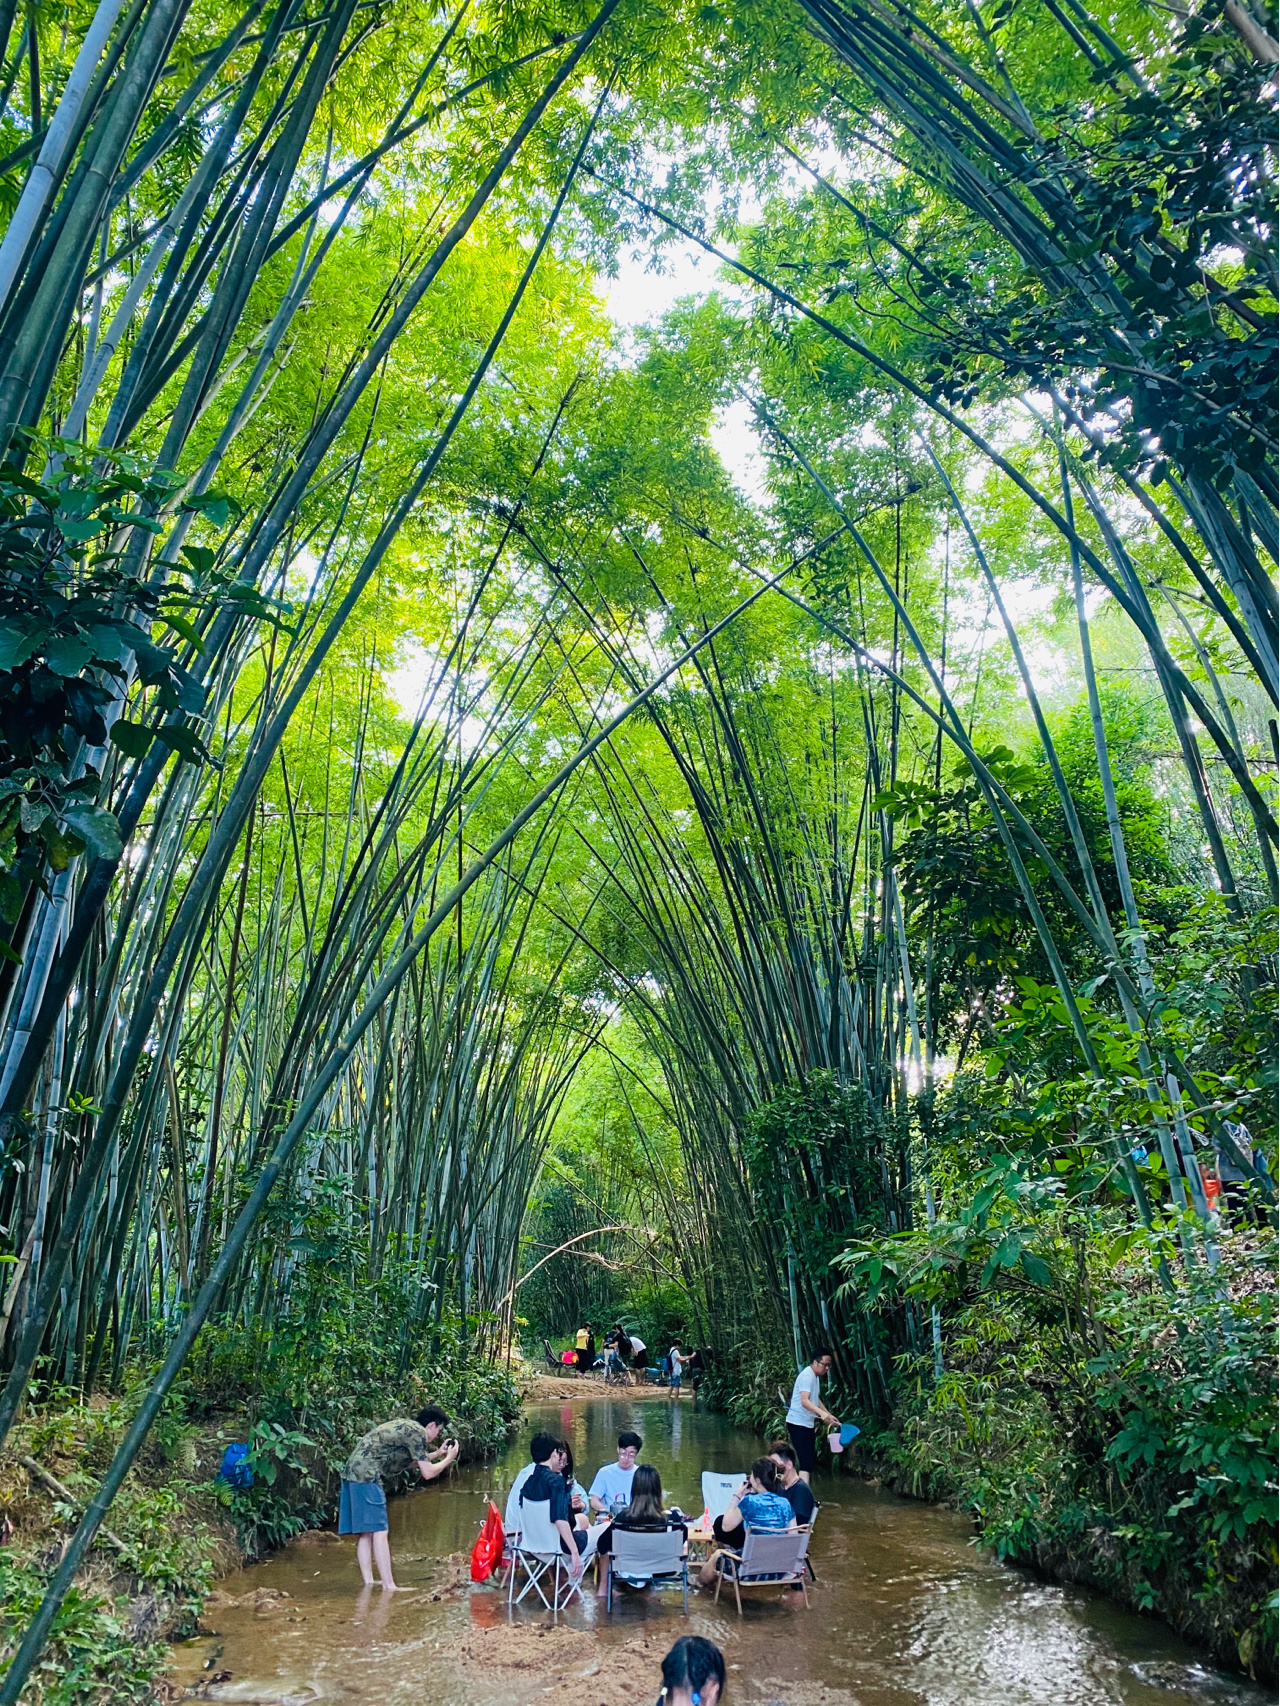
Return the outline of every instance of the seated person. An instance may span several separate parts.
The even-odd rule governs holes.
[[[574,1528],[570,1494],[563,1475],[564,1455],[560,1442],[548,1434],[540,1433],[534,1437],[531,1448],[534,1466],[520,1493],[521,1527],[524,1523],[523,1513],[531,1504],[547,1503],[549,1521],[559,1534],[563,1551],[569,1555],[569,1575],[575,1579],[582,1574],[583,1554],[589,1544],[586,1531]]]
[[[554,1436],[541,1433],[535,1435],[531,1443],[531,1459],[518,1473],[508,1494],[504,1517],[504,1528],[507,1534],[517,1533],[521,1530],[520,1499],[524,1486],[532,1475],[539,1461],[546,1461],[545,1457],[537,1458],[535,1450],[548,1441],[554,1446]]]
[[[687,1544],[687,1523],[679,1516],[664,1509],[660,1474],[656,1466],[640,1465],[635,1468],[630,1503],[605,1528],[598,1541],[597,1550],[599,1555],[608,1556],[612,1551],[614,1533],[620,1530],[639,1532],[664,1532],[669,1529],[678,1529]]]
[[[725,1515],[713,1524],[715,1538],[726,1545],[714,1551],[703,1566],[698,1579],[701,1586],[714,1585],[725,1550],[739,1551],[745,1536],[746,1527],[778,1532],[795,1530],[798,1526],[791,1504],[781,1493],[777,1466],[769,1457],[762,1457],[752,1464],[747,1481],[735,1491]]]
[[[683,1555],[687,1555],[687,1525],[678,1515],[664,1511],[659,1470],[650,1465],[638,1465],[634,1472],[631,1502],[608,1524],[602,1525],[596,1544],[596,1555],[611,1560],[614,1534],[620,1530],[636,1532],[661,1533],[671,1529],[681,1534]],[[602,1578],[597,1593],[605,1593],[605,1584]]]
[[[573,1453],[568,1440],[560,1440],[559,1445],[564,1458],[563,1477],[569,1490],[575,1528],[584,1529],[589,1528],[589,1504],[587,1491],[575,1478]]]
[[[790,1502],[798,1524],[803,1527],[811,1522],[818,1505],[808,1484],[799,1476],[796,1463],[796,1453],[789,1441],[780,1441],[770,1446],[769,1456],[779,1470],[779,1490]]]
[[[605,1465],[597,1473],[589,1489],[590,1510],[599,1515],[610,1516],[624,1508],[630,1501],[637,1457],[643,1443],[641,1436],[631,1431],[623,1431],[618,1437],[616,1464]]]

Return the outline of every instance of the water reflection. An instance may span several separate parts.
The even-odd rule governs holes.
[[[812,1549],[819,1580],[808,1614],[797,1595],[761,1591],[739,1621],[731,1601],[694,1597],[685,1623],[677,1592],[621,1595],[611,1618],[589,1590],[537,1647],[560,1664],[558,1692],[587,1706],[649,1706],[661,1653],[678,1632],[702,1633],[722,1644],[731,1668],[726,1705],[780,1701],[785,1706],[1149,1706],[1256,1706],[1268,1697],[1260,1688],[1210,1671],[1169,1631],[1082,1590],[1048,1586],[1000,1565],[970,1546],[968,1525],[953,1514],[894,1498],[853,1479],[819,1475],[813,1484],[823,1506]],[[700,1471],[742,1472],[761,1447],[758,1439],[683,1401],[620,1394],[596,1401],[533,1408],[499,1464],[475,1466],[390,1504],[391,1542],[402,1594],[361,1591],[352,1544],[304,1542],[221,1583],[222,1592],[244,1602],[211,1611],[218,1639],[184,1644],[174,1665],[180,1681],[201,1681],[209,1653],[232,1678],[209,1691],[213,1699],[285,1706],[340,1699],[350,1706],[521,1706],[546,1690],[546,1676],[507,1650],[514,1641],[503,1596],[468,1583],[466,1561],[489,1495],[501,1505],[534,1431],[546,1428],[570,1439],[581,1481],[614,1458],[618,1431],[633,1428],[645,1438],[641,1459],[659,1467],[668,1498],[690,1511],[701,1509]],[[517,1636],[551,1623],[541,1607],[521,1608],[514,1616]]]

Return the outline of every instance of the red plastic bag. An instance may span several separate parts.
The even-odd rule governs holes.
[[[491,1500],[480,1533],[472,1550],[470,1571],[472,1580],[476,1582],[485,1582],[500,1563],[505,1545],[505,1533],[499,1511]]]

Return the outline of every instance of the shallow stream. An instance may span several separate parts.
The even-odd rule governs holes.
[[[969,1525],[953,1513],[893,1496],[848,1476],[814,1478],[822,1508],[812,1547],[818,1579],[807,1611],[798,1592],[758,1589],[739,1618],[731,1598],[692,1594],[686,1622],[678,1591],[620,1592],[611,1617],[590,1590],[557,1620],[531,1600],[509,1616],[503,1592],[470,1583],[466,1565],[490,1493],[500,1507],[533,1432],[544,1427],[571,1440],[580,1481],[612,1458],[618,1429],[632,1426],[645,1437],[641,1459],[659,1467],[667,1499],[699,1511],[701,1470],[739,1471],[760,1451],[759,1441],[682,1399],[619,1397],[531,1406],[504,1456],[390,1502],[390,1540],[400,1594],[362,1591],[352,1541],[310,1535],[223,1582],[203,1621],[218,1632],[174,1648],[174,1679],[212,1700],[264,1706],[346,1702],[350,1706],[512,1706],[541,1699],[573,1701],[578,1706],[641,1706],[658,1696],[660,1656],[682,1631],[707,1635],[723,1647],[730,1668],[726,1706],[766,1701],[787,1706],[1210,1706],[1256,1706],[1272,1697],[1247,1682],[1213,1671],[1169,1630],[1082,1589],[1046,1585],[969,1545]]]

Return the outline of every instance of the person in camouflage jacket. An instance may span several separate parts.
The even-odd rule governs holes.
[[[399,1477],[415,1465],[425,1482],[439,1477],[456,1461],[460,1447],[455,1439],[436,1446],[449,1418],[438,1406],[428,1406],[413,1419],[402,1418],[382,1423],[360,1438],[342,1471],[339,1534],[357,1534],[357,1558],[365,1587],[374,1585],[373,1565],[386,1592],[396,1591],[389,1548],[387,1507],[383,1479]]]

